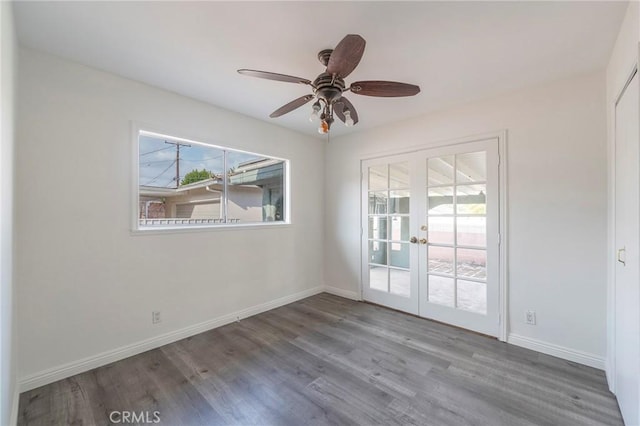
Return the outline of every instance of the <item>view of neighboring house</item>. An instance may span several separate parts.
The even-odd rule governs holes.
[[[225,221],[224,190],[224,181],[222,175],[215,175],[207,179],[172,188],[140,185],[139,190],[139,217],[141,226],[214,223],[243,223],[279,221],[283,220],[283,206],[284,162],[276,159],[262,158],[257,160],[248,161],[229,171],[227,188],[228,192]]]

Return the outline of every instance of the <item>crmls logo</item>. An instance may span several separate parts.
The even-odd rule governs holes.
[[[138,412],[132,411],[112,411],[109,415],[109,419],[112,423],[117,424],[128,424],[130,423],[143,424],[160,423],[160,411],[155,411],[151,412],[145,411]]]

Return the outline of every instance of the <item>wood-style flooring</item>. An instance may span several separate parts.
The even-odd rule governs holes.
[[[480,335],[365,303],[356,302],[327,294],[320,294],[301,301],[122,360],[22,394],[20,398],[18,425],[112,425],[109,418],[111,411],[148,413],[145,420],[153,421],[157,410],[161,425],[485,425],[621,425],[622,421],[615,398],[609,391],[602,371],[503,343]],[[131,417],[120,417],[111,415],[116,424],[122,424]]]

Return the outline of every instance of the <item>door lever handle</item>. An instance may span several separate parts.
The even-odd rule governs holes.
[[[626,248],[624,247],[622,248],[617,250],[617,261],[621,263],[625,266],[626,266]]]

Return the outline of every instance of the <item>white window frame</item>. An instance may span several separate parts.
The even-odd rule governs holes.
[[[205,138],[189,138],[174,136],[170,134],[175,132],[158,131],[155,126],[132,123],[132,144],[131,168],[132,172],[131,181],[131,203],[130,207],[131,223],[131,235],[147,235],[173,233],[196,232],[223,230],[232,230],[279,227],[288,227],[292,225],[291,219],[290,196],[291,192],[290,179],[290,160],[281,157],[249,151],[213,143]],[[183,225],[172,225],[148,227],[140,226],[139,217],[139,136],[142,134],[155,137],[164,138],[174,141],[200,145],[217,149],[259,156],[281,161],[284,163],[284,200],[283,207],[284,221],[240,223],[192,224],[187,226]]]

